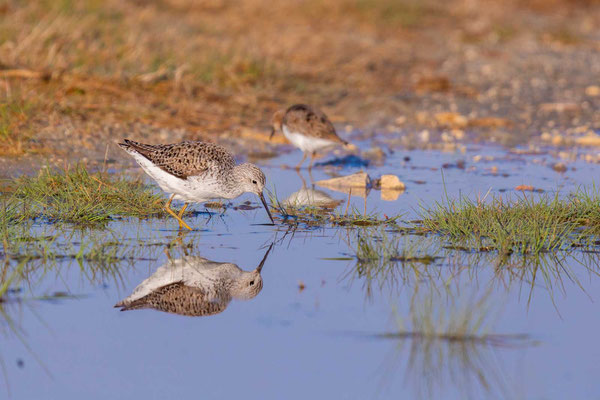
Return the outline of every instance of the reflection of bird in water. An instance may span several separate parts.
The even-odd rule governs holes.
[[[310,206],[328,208],[332,209],[338,206],[342,201],[331,197],[326,192],[307,187],[306,182],[299,170],[296,171],[302,182],[302,187],[297,191],[291,194],[283,201],[283,205],[296,208],[306,206]],[[312,177],[309,170],[309,174],[312,182]]]
[[[198,256],[188,256],[174,260],[170,260],[164,265],[158,268],[155,273],[138,285],[130,296],[115,305],[123,311],[139,309],[151,309],[188,316],[205,316],[217,314],[225,310],[232,299],[248,300],[256,297],[264,285],[260,273],[268,255],[273,245],[271,245],[257,268],[252,271],[243,271],[236,264],[214,262]]]
[[[343,201],[333,198],[323,191],[319,190],[302,187],[301,189],[288,196],[283,202],[283,204],[292,207],[311,206],[329,208],[335,208]]]

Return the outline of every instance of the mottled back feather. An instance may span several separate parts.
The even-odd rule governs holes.
[[[170,174],[185,180],[190,176],[198,176],[207,172],[225,169],[232,169],[235,165],[235,160],[227,150],[223,147],[215,144],[197,141],[186,141],[174,144],[162,144],[154,145],[141,143],[125,139],[123,143],[118,144],[125,149],[132,149],[142,155],[158,167]]]
[[[309,137],[314,137],[327,140],[338,143],[347,144],[347,142],[340,138],[337,134],[333,125],[322,111],[303,104],[296,104],[288,108],[283,118],[282,122],[290,131],[302,134]]]
[[[204,290],[200,288],[187,286],[182,282],[176,282],[161,287],[157,289],[145,296],[135,300],[128,304],[121,302],[114,307],[121,307],[121,311],[141,309],[154,309],[165,312],[188,316],[208,316],[220,313],[224,310],[230,302],[231,298],[224,298],[219,301],[213,301],[209,300],[208,293]]]

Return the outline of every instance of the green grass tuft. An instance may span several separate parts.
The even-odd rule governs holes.
[[[573,246],[587,246],[600,232],[600,195],[594,190],[590,192],[580,190],[565,198],[545,196],[538,198],[524,196],[514,200],[508,200],[496,197],[487,202],[470,200],[465,198],[457,200],[447,200],[447,204],[439,203],[433,208],[423,210],[418,228],[422,229],[426,232],[444,236],[455,245],[478,251],[497,251],[504,254],[538,254],[542,252],[566,250]]]
[[[14,181],[14,193],[3,201],[5,213],[0,218],[0,223],[5,225],[31,219],[40,219],[51,222],[63,222],[84,225],[93,225],[106,223],[116,216],[145,217],[161,213],[163,198],[151,188],[138,181],[133,182],[118,176],[101,173],[90,173],[83,165],[61,171],[45,168],[35,177],[20,177]]]

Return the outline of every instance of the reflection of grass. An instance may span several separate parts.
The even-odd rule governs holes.
[[[35,290],[35,282],[40,282],[44,276],[50,273],[58,275],[66,272],[71,265],[75,264],[88,281],[95,283],[101,283],[108,279],[118,284],[122,279],[120,271],[124,264],[132,264],[140,255],[147,257],[147,251],[138,241],[127,241],[119,235],[110,231],[82,232],[50,228],[42,230],[33,228],[29,225],[20,225],[11,228],[1,247],[5,265],[0,278],[0,298],[11,288],[18,288],[24,281],[27,287]]]
[[[448,200],[447,204],[437,204],[434,208],[423,211],[421,226],[425,231],[442,235],[457,245],[480,250],[494,250],[504,254],[510,254],[514,252],[521,254],[537,254],[547,251],[566,250],[574,244],[585,243],[600,233],[600,195],[596,192],[577,191],[565,199],[554,197],[542,197],[537,200],[525,196],[516,200],[507,200],[500,198],[494,198],[488,202],[480,202],[462,198],[457,201]]]
[[[357,261],[348,273],[351,281],[357,279],[362,280],[366,298],[371,298],[375,293],[380,292],[386,288],[392,290],[419,280],[428,279],[435,279],[431,274],[438,276],[434,269],[428,268],[438,259],[439,251],[430,241],[422,237],[411,235],[400,235],[393,233],[388,233],[384,228],[365,228],[358,231],[356,235],[356,241],[349,244],[354,252]]]
[[[527,335],[508,335],[491,333],[498,314],[493,309],[489,291],[482,295],[466,296],[446,287],[445,291],[440,293],[433,289],[424,291],[416,290],[411,299],[411,305],[408,319],[397,318],[397,331],[380,335],[380,337],[398,341],[396,357],[405,354],[402,350],[406,343],[411,344],[406,366],[406,380],[414,383],[419,397],[428,398],[438,398],[443,393],[447,393],[450,385],[454,387],[466,398],[487,398],[490,394],[507,393],[510,386],[506,384],[504,371],[494,351],[495,348],[517,347],[521,348],[535,344]]]
[[[79,293],[66,282],[80,282],[89,290],[105,285],[117,288],[122,288],[127,275],[123,273],[129,270],[142,259],[145,266],[148,260],[155,260],[162,249],[170,244],[164,242],[164,237],[158,237],[150,240],[132,236],[126,225],[120,224],[125,234],[108,230],[79,230],[65,229],[64,225],[36,224],[27,221],[19,224],[5,224],[0,232],[0,335],[16,337],[22,345],[49,374],[50,372],[29,345],[25,329],[30,327],[21,327],[18,316],[22,314],[24,308],[34,313],[36,304],[41,301],[51,302],[81,298],[86,292]],[[193,242],[185,243],[181,240],[181,251],[185,252],[193,247]],[[4,361],[0,352],[0,368],[6,380],[7,374]],[[80,279],[72,279],[73,274]]]
[[[401,248],[400,243],[400,236],[396,235],[389,235],[383,228],[376,231],[368,229],[364,229],[358,233],[356,249],[356,257],[360,264],[366,264],[376,262],[380,263],[399,262],[419,262],[426,265],[431,264],[436,258],[425,255],[419,255],[420,251],[414,246],[415,242],[410,242]]]
[[[12,221],[39,218],[53,222],[65,222],[86,225],[96,225],[105,223],[116,216],[131,216],[142,217],[158,214],[162,209],[162,198],[154,193],[152,189],[139,182],[132,182],[114,175],[88,172],[85,167],[80,165],[74,168],[63,171],[44,169],[35,177],[21,177],[14,182],[14,194],[4,201],[4,208],[7,212],[0,222],[6,224]]]
[[[586,250],[573,249],[568,251],[542,253],[534,256],[524,257],[516,255],[504,257],[495,257],[498,266],[495,270],[494,279],[499,283],[499,287],[509,289],[511,285],[521,286],[528,294],[528,306],[533,302],[535,288],[543,288],[554,304],[556,290],[566,295],[567,285],[570,284],[586,293],[584,285],[586,274],[588,279],[600,276],[600,259],[593,249],[590,253]],[[558,306],[555,304],[559,313]]]
[[[483,273],[493,282],[497,282],[499,287],[507,290],[515,285],[520,286],[528,293],[528,305],[532,301],[535,289],[542,289],[554,301],[556,290],[565,292],[567,283],[586,291],[583,284],[585,273],[590,277],[600,275],[600,261],[597,256],[597,245],[584,248],[570,248],[556,252],[543,252],[526,255],[516,253],[508,254],[495,252],[465,251],[465,248],[456,248],[443,245],[437,236],[427,238],[413,234],[401,234],[378,227],[361,229],[356,233],[356,238],[348,242],[350,249],[355,255],[357,261],[351,267],[346,276],[351,281],[358,280],[362,281],[366,298],[370,298],[376,292],[386,289],[393,291],[415,286],[424,281],[440,285],[463,279],[475,279]]]

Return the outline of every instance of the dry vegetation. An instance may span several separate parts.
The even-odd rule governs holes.
[[[593,110],[598,108],[599,97],[586,98],[585,91],[598,75],[598,38],[594,34],[600,25],[597,1],[542,1],[455,0],[448,2],[437,0],[297,0],[281,2],[262,0],[126,0],[39,0],[4,0],[0,4],[0,153],[7,156],[38,152],[60,158],[90,156],[102,159],[106,144],[126,135],[158,141],[213,137],[224,132],[240,133],[244,128],[263,130],[272,111],[293,101],[316,103],[326,109],[335,121],[412,131],[459,128],[432,116],[447,111],[466,115],[471,128],[481,132],[495,131],[503,141],[512,130],[540,132],[546,122],[538,107],[541,103],[568,102],[578,106],[553,115],[553,127],[566,129],[583,124],[598,127],[600,119]]]

